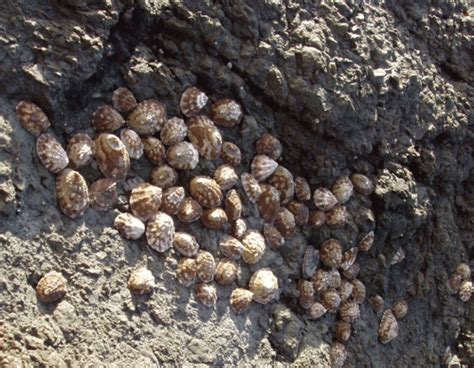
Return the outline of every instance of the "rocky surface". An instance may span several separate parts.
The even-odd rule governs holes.
[[[115,214],[88,210],[84,217],[73,222],[60,213],[55,203],[54,177],[41,166],[34,149],[35,139],[16,122],[14,107],[22,99],[34,101],[45,110],[53,124],[53,131],[64,141],[77,131],[91,131],[90,118],[97,105],[110,102],[113,89],[125,85],[141,100],[154,97],[167,104],[169,116],[177,115],[179,96],[187,86],[196,85],[215,99],[232,96],[243,104],[245,115],[242,126],[226,130],[223,135],[241,145],[245,165],[249,165],[258,136],[270,130],[284,142],[283,164],[308,179],[311,185],[330,185],[336,176],[358,171],[377,179],[377,188],[370,200],[356,199],[354,223],[368,230],[374,223],[365,207],[374,209],[377,236],[372,250],[360,259],[362,281],[366,284],[368,296],[379,293],[389,305],[402,296],[409,300],[409,313],[400,323],[400,336],[386,346],[377,342],[378,317],[365,301],[348,344],[348,366],[457,366],[472,364],[474,308],[446,292],[445,282],[461,261],[469,262],[474,252],[474,212],[473,15],[466,0],[415,1],[231,1],[227,2],[193,1],[128,0],[4,1],[0,6],[0,308],[0,361],[3,366],[106,366],[154,366],[160,364],[222,365],[329,366],[328,347],[334,331],[334,316],[311,322],[304,315],[292,293],[306,243],[319,245],[331,231],[302,230],[278,252],[269,252],[261,266],[276,267],[284,286],[279,301],[265,306],[253,304],[247,314],[237,316],[228,309],[229,288],[218,287],[219,300],[215,310],[198,304],[192,292],[178,285],[174,277],[176,257],[154,253],[142,242],[126,241],[111,227]],[[34,287],[44,272],[58,270],[68,279],[69,293],[60,303],[46,306],[36,299]],[[158,280],[158,289],[150,296],[132,296],[125,286],[131,269],[146,264]],[[195,233],[211,250],[217,246],[215,235],[195,228]],[[407,255],[403,262],[389,267],[390,260],[401,246]],[[145,178],[151,167],[143,158],[135,170]],[[86,172],[89,182],[99,176],[96,166]],[[349,231],[336,234],[352,241],[354,234]]]

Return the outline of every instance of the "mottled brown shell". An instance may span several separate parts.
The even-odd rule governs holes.
[[[363,251],[365,252],[369,251],[373,244],[374,240],[374,231],[370,231],[370,232],[363,236],[361,240],[359,242],[357,246],[359,250],[359,251]]]
[[[303,278],[311,278],[315,273],[318,268],[320,260],[319,251],[312,246],[307,246],[303,257],[302,268],[302,272]]]
[[[286,204],[293,198],[294,194],[295,186],[293,176],[290,171],[282,166],[278,166],[277,168],[268,180],[269,184],[277,188],[280,193],[280,197],[282,204]]]
[[[166,158],[166,151],[165,147],[161,141],[157,138],[153,137],[144,137],[142,140],[144,147],[144,153],[147,158],[153,165],[157,166],[164,165]]]
[[[196,279],[197,270],[196,261],[194,258],[181,258],[178,264],[176,272],[176,277],[179,283],[184,286],[188,287],[194,283]]]
[[[259,182],[260,182],[268,178],[275,171],[278,166],[278,163],[269,157],[265,155],[258,155],[253,158],[251,165],[251,173],[254,178]]]
[[[162,200],[160,208],[163,212],[169,215],[176,215],[185,198],[185,191],[183,187],[172,187],[165,190],[164,191],[162,196]]]
[[[336,239],[331,238],[327,240],[321,245],[320,250],[320,258],[322,262],[326,267],[333,268],[337,268],[341,265],[342,259],[342,246],[340,242]]]
[[[241,288],[237,288],[232,291],[230,298],[230,305],[233,311],[238,314],[243,312],[247,310],[249,306],[253,299],[253,293],[249,290]]]
[[[187,117],[191,117],[199,114],[200,111],[204,108],[208,101],[207,95],[199,89],[195,87],[190,87],[185,90],[181,96],[180,103],[180,108],[183,114]]]
[[[205,176],[196,176],[191,180],[189,188],[191,196],[202,206],[206,208],[211,208],[218,207],[221,203],[223,197],[221,189],[219,185],[215,180]]]
[[[281,208],[275,220],[275,225],[276,229],[283,235],[285,239],[287,239],[293,236],[295,232],[296,228],[296,224],[294,216],[289,210],[285,208]]]
[[[228,259],[223,259],[218,262],[216,269],[215,278],[216,282],[220,284],[225,286],[230,285],[236,280],[239,274],[240,270],[239,266],[234,260]]]
[[[117,130],[125,124],[125,120],[119,112],[110,105],[102,105],[96,109],[92,117],[92,125],[94,129],[98,132],[113,132]]]
[[[329,288],[334,289],[340,288],[342,281],[341,276],[338,270],[336,269],[331,269],[327,271],[328,286]]]
[[[85,166],[90,163],[94,156],[95,146],[94,142],[90,136],[86,134],[82,133],[75,134],[69,139],[67,147],[67,155],[69,159],[70,166],[73,168],[79,168]]]
[[[309,210],[307,206],[302,203],[295,200],[291,200],[286,206],[286,207],[294,216],[296,224],[300,226],[303,226],[307,224],[309,220]]]
[[[16,107],[16,115],[18,120],[24,129],[25,129],[31,134],[37,137],[48,129],[51,125],[51,124],[48,118],[41,108],[32,102],[28,101],[20,101]]]
[[[351,335],[351,324],[347,322],[341,321],[337,321],[336,323],[335,332],[335,336],[338,341],[342,343],[348,341]]]
[[[208,117],[201,115],[192,117],[188,120],[188,137],[191,142],[197,149],[201,156],[202,156],[207,160],[216,160],[220,155],[222,144],[222,137],[219,131],[212,121]]]
[[[346,349],[344,345],[338,342],[334,341],[331,345],[329,351],[330,356],[331,360],[331,367],[334,368],[342,368],[347,358],[347,353]]]
[[[265,238],[266,243],[272,247],[273,249],[277,249],[281,248],[284,244],[285,243],[285,239],[283,236],[272,224],[266,223],[263,228],[263,234]]]
[[[311,190],[309,184],[305,178],[301,177],[297,177],[294,179],[295,187],[295,194],[298,201],[303,202],[309,201],[311,198]]]
[[[121,213],[117,215],[114,221],[114,227],[119,231],[121,235],[127,239],[134,240],[139,239],[145,232],[145,224],[141,220],[134,216],[128,213]]]
[[[214,180],[220,185],[222,192],[230,189],[235,185],[239,178],[233,167],[229,165],[220,165],[215,171],[213,175]]]
[[[223,235],[220,240],[219,245],[220,250],[223,255],[228,258],[233,260],[237,260],[241,257],[243,250],[243,244],[237,239],[231,236],[227,235]]]
[[[334,207],[338,203],[337,199],[334,195],[329,189],[322,187],[320,187],[315,190],[313,194],[313,199],[315,206],[319,209],[323,211],[328,211]]]
[[[353,287],[352,283],[344,279],[345,280],[341,280],[341,284],[338,290],[342,302],[344,302],[350,298],[352,294],[353,288]]]
[[[349,214],[345,206],[339,205],[326,212],[326,224],[331,227],[336,228],[342,227],[347,223]]]
[[[351,176],[351,180],[356,191],[364,195],[369,195],[373,192],[375,187],[371,180],[367,177],[365,175],[359,174],[355,174]]]
[[[240,240],[241,240],[247,231],[247,225],[245,221],[241,218],[239,218],[232,223],[231,230],[231,235]]]
[[[320,303],[318,302],[314,302],[306,311],[308,318],[315,320],[321,318],[327,311],[325,307]]]
[[[357,319],[358,319],[360,315],[360,311],[359,306],[355,301],[349,300],[341,303],[339,310],[339,313],[341,320],[347,322],[352,323]]]
[[[354,190],[353,185],[350,179],[346,176],[342,176],[342,177],[337,178],[335,182],[332,187],[332,192],[337,199],[339,203],[339,204],[343,204],[347,202],[351,197],[353,193]]]
[[[120,181],[125,179],[130,167],[130,158],[126,147],[118,137],[112,134],[102,133],[95,139],[95,157],[101,171],[105,177]]]
[[[316,211],[311,211],[309,216],[308,223],[311,226],[317,228],[321,227],[325,224],[326,218],[325,212],[323,211],[318,210]]]
[[[342,273],[344,277],[348,280],[352,280],[357,277],[360,271],[360,267],[358,263],[356,262],[346,270],[342,270]]]
[[[176,117],[172,117],[174,118],[169,119],[162,129],[160,133],[160,138],[163,144],[170,146],[178,143],[184,141],[187,135],[187,127],[183,119]]]
[[[473,287],[472,283],[470,280],[466,280],[462,282],[459,289],[459,297],[462,302],[468,302],[470,299],[472,295]]]
[[[251,277],[249,284],[249,290],[254,293],[253,298],[254,301],[262,304],[266,304],[270,302],[275,299],[278,295],[279,286],[278,285],[278,280],[270,268],[261,268],[254,273]]]
[[[328,290],[323,293],[322,298],[322,303],[329,313],[336,313],[341,303],[341,300],[339,295],[337,291],[333,290]]]
[[[124,87],[120,87],[113,91],[112,99],[112,103],[115,109],[123,113],[127,113],[133,110],[137,105],[137,101],[134,95],[128,88]]]
[[[359,304],[362,304],[365,299],[366,295],[366,290],[365,286],[360,280],[356,279],[350,281],[353,285],[353,288],[352,297],[355,302]]]
[[[314,290],[313,283],[309,281],[301,279],[300,279],[297,286],[298,288],[298,299],[299,303],[302,308],[307,309],[311,307],[314,303]]]
[[[233,221],[241,217],[242,211],[242,203],[239,195],[235,189],[231,189],[227,194],[225,200],[225,210],[229,221]]]
[[[317,269],[315,273],[311,278],[312,283],[313,281],[315,292],[320,293],[328,289],[329,285],[329,280],[327,271],[321,269]]]
[[[147,225],[146,230],[146,234],[147,242],[150,247],[158,252],[164,252],[173,246],[175,230],[173,219],[168,215],[162,212],[157,212],[150,220]]]
[[[396,319],[390,309],[387,309],[383,314],[379,327],[378,331],[379,339],[381,343],[385,344],[391,341],[398,336],[399,330],[398,324]]]
[[[216,270],[216,265],[215,260],[213,256],[210,252],[201,250],[198,254],[196,258],[196,266],[197,276],[199,280],[206,283],[211,282],[214,278]]]
[[[100,211],[106,211],[110,209],[113,205],[117,203],[117,185],[115,181],[111,179],[103,178],[97,180],[90,186],[89,190],[90,206],[94,209]]]
[[[471,278],[471,270],[470,266],[466,263],[460,263],[457,267],[455,273],[461,276],[462,280],[470,280]]]
[[[189,142],[184,141],[176,144],[172,146],[167,150],[166,157],[168,164],[173,167],[177,169],[186,170],[190,170],[195,169],[199,162],[199,154],[195,147]]]
[[[261,233],[256,230],[249,230],[242,239],[243,248],[242,257],[245,263],[250,264],[254,264],[261,260],[264,254],[266,246],[265,239]]]
[[[150,182],[155,185],[164,189],[172,187],[177,183],[178,179],[178,174],[175,169],[165,163],[164,165],[159,166],[153,168],[150,173]]]
[[[390,265],[394,265],[399,263],[403,261],[406,255],[404,249],[401,247],[400,247],[393,256],[390,262]]]
[[[162,193],[162,189],[156,186],[146,183],[145,183],[132,190],[129,201],[131,209],[134,215],[144,221],[148,220],[157,213],[160,207],[161,203]]]
[[[385,303],[384,304],[384,300],[380,295],[376,294],[369,299],[369,301],[375,313],[378,313],[382,311]]]
[[[41,162],[47,170],[55,174],[59,173],[62,170],[68,166],[69,160],[66,152],[63,148],[60,143],[52,134],[44,133],[39,136],[36,143],[36,147],[38,156]]]
[[[276,160],[281,156],[283,149],[282,145],[278,139],[270,133],[266,133],[259,138],[256,143],[256,149],[258,154],[262,154],[266,155],[275,160]]]
[[[212,120],[218,125],[226,127],[232,127],[240,123],[243,115],[242,109],[241,105],[234,100],[225,98],[217,101],[211,107],[210,115]]]
[[[83,215],[83,214],[89,205],[89,196],[87,183],[79,172],[69,169],[65,169],[56,177],[56,191],[59,208],[67,216],[73,219]]]
[[[273,222],[278,214],[280,210],[280,196],[278,190],[274,187],[270,185],[263,184],[261,187],[261,194],[258,196],[257,203],[260,215],[266,222]]]
[[[202,216],[203,210],[199,203],[190,197],[185,197],[177,213],[177,216],[180,221],[186,223],[190,223],[196,221]]]
[[[166,106],[153,98],[139,103],[133,111],[127,116],[127,125],[141,135],[152,135],[159,131],[164,126],[167,121]]]
[[[37,298],[41,301],[45,303],[50,303],[58,300],[62,298],[67,292],[67,282],[61,273],[54,271],[50,271],[41,278],[36,286],[36,292]]]
[[[399,299],[393,304],[391,309],[394,316],[397,320],[401,319],[405,317],[408,311],[408,303],[403,299]]]
[[[225,211],[221,208],[212,208],[204,210],[202,214],[200,219],[203,225],[208,228],[217,230],[224,229],[228,222],[228,219]]]
[[[348,250],[344,252],[342,260],[340,267],[342,270],[346,270],[352,266],[356,260],[358,252],[358,248],[357,247],[353,247]]]
[[[241,152],[238,146],[231,142],[224,142],[222,146],[221,153],[222,158],[226,164],[228,164],[235,167],[236,166],[240,165],[241,161]]]
[[[125,146],[129,154],[130,158],[139,160],[143,154],[144,150],[144,145],[141,138],[136,132],[131,129],[123,129],[120,134],[120,138]]]
[[[260,195],[261,193],[261,188],[257,181],[252,175],[247,173],[243,173],[241,176],[241,182],[245,193],[250,202],[255,203]]]
[[[135,294],[144,294],[152,292],[155,286],[155,279],[152,273],[145,267],[141,267],[143,268],[136,269],[132,271],[128,280],[127,286],[130,291]]]
[[[186,257],[194,257],[197,255],[200,248],[198,243],[195,237],[190,234],[183,232],[176,232],[174,236],[174,246],[177,251],[182,255]]]
[[[203,283],[201,283],[196,285],[195,290],[197,299],[204,305],[208,307],[211,307],[215,305],[217,301],[217,294],[216,289],[214,285]]]

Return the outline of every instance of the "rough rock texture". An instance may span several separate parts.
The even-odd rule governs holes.
[[[468,11],[468,1],[454,0],[225,1],[95,0],[5,0],[0,6],[0,366],[101,366],[108,364],[145,367],[166,364],[220,365],[225,364],[329,366],[328,348],[334,331],[334,316],[329,316],[310,322],[296,303],[293,291],[306,244],[319,244],[333,234],[329,231],[301,230],[278,252],[268,251],[261,265],[276,268],[283,288],[279,301],[265,306],[253,304],[247,313],[235,316],[228,307],[230,288],[218,287],[219,299],[215,310],[201,306],[191,291],[178,285],[173,275],[177,260],[173,254],[156,254],[142,242],[124,241],[112,227],[115,212],[101,214],[89,208],[83,218],[73,221],[63,216],[55,204],[54,177],[42,167],[34,151],[35,139],[17,123],[14,110],[18,100],[31,100],[41,106],[51,119],[54,132],[64,141],[77,131],[91,132],[90,119],[97,106],[111,102],[112,91],[119,86],[129,87],[139,99],[156,98],[167,105],[169,116],[178,115],[179,96],[186,87],[196,85],[212,98],[233,97],[243,104],[245,115],[241,126],[223,131],[224,137],[240,144],[245,166],[250,164],[257,136],[270,130],[284,142],[283,164],[315,185],[330,185],[336,176],[359,171],[377,179],[377,191],[368,199],[357,199],[351,206],[359,208],[352,224],[369,229],[374,225],[365,207],[374,209],[376,242],[369,253],[360,257],[361,279],[367,286],[368,297],[378,292],[389,305],[401,296],[409,300],[409,313],[400,323],[400,336],[386,346],[377,341],[378,318],[365,301],[347,346],[349,366],[432,366],[472,364],[474,308],[472,301],[466,304],[446,293],[445,281],[461,261],[467,262],[474,257],[474,121],[473,14]],[[59,304],[45,305],[36,300],[34,287],[42,275],[52,269],[61,272],[68,280],[69,292]],[[125,286],[131,270],[145,264],[157,278],[158,289],[150,296],[132,296]],[[191,226],[200,243],[217,250],[217,238],[212,232]],[[401,246],[407,255],[403,262],[389,267],[391,258]],[[146,178],[151,166],[142,158],[134,169]],[[89,184],[100,175],[95,165],[84,171]],[[355,232],[334,230],[338,237],[354,242]]]

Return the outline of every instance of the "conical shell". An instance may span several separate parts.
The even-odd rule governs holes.
[[[81,174],[76,171],[69,169],[65,169],[56,177],[56,191],[59,208],[67,216],[73,219],[83,215],[89,204],[88,186]]]
[[[307,308],[307,314],[309,318],[315,320],[321,318],[327,311],[327,310],[321,303],[317,302],[316,302],[312,304],[308,310]]]
[[[375,313],[377,313],[381,312],[384,306],[384,302],[383,298],[379,295],[373,295],[375,296],[371,297],[369,301]]]
[[[67,149],[67,155],[69,159],[70,166],[73,168],[79,168],[85,166],[91,162],[94,156],[95,148],[95,143],[89,135],[82,133],[77,133],[70,138],[68,142]]]
[[[341,242],[334,238],[326,240],[321,246],[320,249],[320,258],[322,262],[326,267],[331,268],[337,268],[341,265],[343,256],[342,251],[342,247]]]
[[[340,305],[341,301],[339,294],[334,290],[328,290],[323,293],[322,299],[322,303],[329,313],[336,313]]]
[[[459,297],[462,302],[468,302],[472,296],[473,288],[472,282],[469,280],[464,280],[461,284],[459,290]]]
[[[329,354],[330,352],[331,363],[331,367],[334,368],[342,368],[347,358],[347,353],[346,349],[344,345],[338,342],[333,342],[330,347]]]
[[[227,194],[225,200],[225,210],[229,221],[233,221],[241,217],[242,211],[242,203],[239,195],[235,189],[231,189]]]
[[[296,224],[294,216],[289,210],[285,208],[281,208],[277,216],[274,224],[276,228],[286,239],[290,238],[294,235],[296,228]]]
[[[240,165],[241,161],[241,152],[238,146],[231,142],[224,142],[222,146],[221,153],[222,158],[226,164],[228,164],[235,167],[236,166]]]
[[[326,224],[331,227],[334,228],[338,228],[342,227],[347,223],[349,214],[345,206],[341,205],[339,205],[326,212]]]
[[[312,283],[313,281],[314,288],[316,293],[321,293],[327,290],[329,286],[329,276],[328,272],[322,269],[317,269],[315,273],[311,278]]]
[[[151,218],[147,225],[146,232],[147,243],[150,247],[158,252],[164,252],[172,247],[174,239],[175,229],[174,225],[173,220],[170,216],[162,212],[158,212],[156,215]]]
[[[233,167],[229,165],[220,165],[215,171],[213,176],[214,180],[218,183],[222,191],[225,191],[230,189],[235,185],[239,178]]]
[[[20,101],[16,107],[16,115],[18,120],[24,129],[25,129],[31,134],[37,137],[46,131],[51,125],[51,124],[48,118],[41,108],[32,102],[28,101]]]
[[[51,172],[56,174],[68,166],[69,160],[66,152],[63,148],[59,142],[53,135],[47,133],[43,133],[38,137],[36,145],[38,157],[39,157],[41,162],[47,170]]]
[[[190,234],[183,232],[176,232],[174,236],[174,246],[177,251],[182,255],[186,257],[195,257],[199,250],[199,244],[194,236]]]
[[[302,177],[296,177],[294,181],[295,183],[295,194],[297,199],[301,202],[305,202],[311,199],[311,190],[309,185],[306,179]]]
[[[356,260],[358,252],[358,248],[357,247],[353,247],[348,250],[344,252],[342,261],[340,267],[342,270],[346,270],[352,266]]]
[[[127,116],[127,123],[131,129],[135,130],[140,135],[152,135],[160,130],[164,126],[167,121],[166,107],[157,100],[150,99],[139,103],[135,109]]]
[[[224,229],[228,223],[228,219],[225,211],[221,208],[213,208],[204,210],[202,215],[200,219],[202,223],[206,228],[218,230]]]
[[[164,165],[166,158],[166,150],[162,142],[158,138],[152,137],[144,137],[142,140],[144,147],[144,153],[147,158],[153,165],[157,166]]]
[[[268,182],[271,185],[277,188],[280,193],[280,197],[282,204],[286,204],[293,198],[294,194],[295,186],[293,176],[290,171],[282,166],[278,166],[274,173],[269,177]]]
[[[354,279],[350,282],[353,284],[353,288],[352,297],[355,302],[359,304],[362,304],[365,299],[366,295],[366,290],[365,286],[361,281],[357,279]]]
[[[120,113],[111,106],[109,105],[102,105],[95,111],[92,117],[92,125],[94,129],[98,132],[112,132],[118,130],[121,126],[125,124],[125,121]]]
[[[280,210],[280,196],[278,191],[274,186],[263,184],[265,185],[261,185],[261,193],[257,200],[257,204],[259,211],[260,215],[263,219],[265,221],[270,223],[274,221]]]
[[[374,190],[374,185],[370,179],[364,175],[360,174],[355,174],[351,176],[351,180],[356,191],[364,195],[370,195]]]
[[[243,250],[243,244],[237,239],[231,236],[227,235],[223,235],[220,240],[219,245],[220,250],[223,255],[228,258],[233,260],[237,260],[241,257]]]
[[[316,210],[318,211],[312,211],[309,216],[308,223],[311,227],[318,228],[324,225],[326,220],[326,216],[324,211]]]
[[[346,270],[343,270],[342,273],[344,277],[348,280],[352,280],[357,277],[360,271],[360,265],[356,262]]]
[[[342,302],[342,303],[339,309],[339,313],[341,320],[347,322],[352,323],[357,319],[359,318],[360,314],[360,312],[359,305],[353,301],[349,300],[348,301]]]
[[[195,169],[199,162],[199,154],[195,147],[191,143],[183,141],[172,146],[168,149],[166,155],[168,164],[173,167],[177,169],[186,170],[190,170]]]
[[[354,189],[353,185],[350,179],[346,176],[342,176],[342,177],[337,178],[335,182],[332,187],[332,192],[337,199],[339,203],[339,204],[343,204],[347,202],[351,197],[353,193]]]
[[[213,104],[211,108],[211,119],[218,125],[226,127],[232,127],[240,123],[243,116],[242,108],[239,103],[234,100],[225,98],[227,99],[222,99]]]
[[[241,288],[237,288],[232,291],[230,298],[230,305],[233,311],[238,314],[243,312],[247,310],[253,298],[253,293],[249,290]]]
[[[153,275],[150,270],[145,267],[141,267],[132,271],[127,284],[128,288],[132,293],[137,294],[144,294],[152,292],[155,286],[155,279]]]
[[[391,309],[394,316],[397,320],[401,319],[405,317],[408,311],[408,303],[403,299],[398,299],[393,305]]]
[[[293,214],[295,221],[295,223],[299,226],[303,226],[307,224],[308,224],[309,218],[309,211],[308,207],[304,204],[295,200],[291,200],[287,203],[286,208]]]
[[[283,148],[279,140],[274,136],[268,133],[266,133],[259,138],[256,143],[256,149],[258,154],[262,154],[266,155],[275,160],[276,160],[281,156]]]
[[[45,303],[50,303],[58,300],[62,298],[67,292],[67,282],[61,273],[54,271],[50,271],[43,276],[39,281],[36,287],[36,292],[37,298],[41,301]]]
[[[313,199],[315,206],[319,209],[323,211],[328,211],[334,207],[337,203],[337,199],[329,189],[322,187],[315,189],[313,196]]]
[[[144,221],[148,220],[157,213],[160,207],[161,203],[162,193],[162,189],[156,186],[146,183],[145,183],[132,190],[129,202],[130,202],[130,207],[134,215]]]
[[[298,282],[298,299],[299,303],[302,308],[307,309],[311,307],[314,303],[314,288],[312,282],[306,280],[300,279]]]
[[[186,223],[190,223],[196,221],[202,216],[203,210],[199,203],[190,197],[185,197],[177,213],[177,216],[180,221]]]
[[[102,133],[95,139],[95,157],[101,171],[105,177],[120,181],[125,179],[130,167],[130,158],[126,147],[118,137],[114,135],[106,133]]]
[[[221,203],[223,198],[221,188],[215,180],[208,177],[202,176],[196,176],[191,180],[190,185],[190,193],[193,198],[198,201],[200,205],[206,208],[211,208],[218,207]]]
[[[396,252],[393,257],[390,263],[390,265],[394,265],[399,263],[403,261],[406,255],[404,250],[401,246]]]
[[[133,94],[130,90],[124,87],[118,87],[113,93],[112,98],[112,102],[115,109],[126,114],[136,108],[137,104],[137,100]]]
[[[269,157],[265,155],[258,155],[254,157],[251,166],[251,172],[253,177],[259,182],[264,180],[268,178],[275,171],[278,166],[278,163]]]
[[[273,249],[277,249],[281,248],[284,244],[285,243],[285,239],[283,236],[273,225],[266,223],[263,228],[263,232],[266,243],[272,247]]]
[[[359,242],[357,248],[358,246],[359,251],[363,251],[365,252],[369,251],[373,244],[374,240],[374,231],[370,231],[370,232],[363,236],[361,240]]]
[[[136,132],[131,129],[123,129],[120,134],[120,138],[125,146],[129,154],[130,158],[139,160],[143,154],[144,150],[144,145],[140,137]]]
[[[134,216],[128,213],[121,213],[117,215],[114,221],[114,226],[120,233],[123,237],[127,239],[134,240],[138,239],[144,234],[145,230],[145,224],[141,220]]]
[[[163,192],[161,205],[160,207],[163,212],[169,215],[176,215],[184,200],[185,196],[185,191],[183,187],[172,187],[167,189]]]
[[[327,271],[328,285],[328,287],[332,289],[336,289],[340,287],[342,283],[341,275],[337,269],[331,269]]]
[[[216,267],[215,279],[217,283],[224,286],[231,285],[237,278],[239,274],[240,270],[239,266],[234,260],[226,259],[221,259],[218,263]]]
[[[100,211],[106,211],[110,209],[118,200],[117,195],[117,185],[115,181],[107,178],[97,179],[90,187],[89,190],[90,206],[94,209]]]
[[[214,278],[216,269],[216,265],[215,260],[213,256],[210,252],[200,250],[196,258],[196,264],[197,276],[199,280],[206,283],[211,282]]]
[[[255,230],[249,230],[244,236],[242,240],[243,248],[242,257],[245,263],[250,264],[254,264],[261,260],[265,252],[266,244],[265,239],[261,233]]]
[[[231,235],[240,240],[241,240],[247,231],[247,225],[245,221],[241,218],[239,218],[232,223],[231,230]]]
[[[164,165],[159,166],[153,168],[150,173],[150,182],[154,185],[159,187],[165,189],[172,187],[177,183],[178,179],[178,174],[175,169],[165,163]]]
[[[198,115],[200,111],[204,108],[208,101],[207,95],[196,87],[190,87],[185,90],[181,96],[180,103],[180,107],[183,114],[187,117]]]
[[[457,267],[455,272],[461,276],[462,280],[470,280],[471,278],[471,270],[470,266],[466,263],[460,263]]]
[[[254,301],[262,304],[266,304],[270,302],[275,299],[278,295],[279,286],[278,285],[278,280],[270,268],[263,268],[256,271],[252,276],[249,282],[249,287],[250,291],[254,294],[253,297]]]
[[[391,341],[398,336],[399,330],[398,324],[391,310],[389,309],[384,312],[381,320],[378,331],[379,339],[381,343],[385,344]]]
[[[201,283],[196,285],[195,290],[197,299],[204,305],[208,307],[211,307],[215,305],[217,301],[217,293],[214,285],[203,283]]]
[[[160,138],[163,144],[170,146],[183,142],[187,135],[187,127],[183,119],[178,118],[174,117],[169,119],[162,129],[160,133]]]
[[[241,176],[241,182],[245,193],[250,202],[255,203],[260,195],[261,193],[261,188],[256,179],[251,175],[247,173],[243,173]]]
[[[188,137],[191,142],[196,148],[200,154],[202,156],[207,160],[216,160],[220,155],[222,144],[222,137],[219,131],[212,121],[207,117],[202,115],[191,117],[188,121]]]
[[[352,283],[344,279],[345,280],[341,280],[341,284],[338,291],[341,298],[341,301],[344,302],[348,300],[351,296],[353,291],[353,287]]]
[[[196,261],[194,258],[181,258],[178,264],[176,272],[176,277],[179,283],[184,286],[188,287],[194,283],[196,279],[196,274],[197,270]]]

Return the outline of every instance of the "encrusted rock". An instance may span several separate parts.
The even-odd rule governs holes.
[[[67,147],[67,155],[69,159],[69,163],[72,168],[78,168],[83,167],[89,164],[92,160],[94,156],[95,146],[94,142],[90,136],[86,134],[82,133],[75,134],[69,139]]]
[[[153,168],[150,173],[150,182],[154,185],[163,188],[161,189],[166,189],[172,187],[177,183],[178,179],[178,174],[175,169],[165,163],[164,165],[159,166]]]
[[[137,100],[133,94],[128,88],[124,87],[120,87],[113,91],[112,102],[115,109],[123,113],[127,113],[133,110],[137,105]]]
[[[188,137],[191,142],[196,148],[201,156],[202,156],[207,160],[216,160],[220,155],[222,144],[222,137],[219,131],[212,121],[207,116],[199,115],[190,118],[188,121]]]
[[[45,132],[51,125],[51,124],[48,118],[41,108],[32,102],[28,101],[20,101],[16,107],[16,115],[18,120],[24,129],[25,129],[31,134],[37,137],[41,134]]]
[[[283,148],[281,143],[276,137],[269,133],[266,133],[259,138],[256,143],[256,149],[258,154],[262,154],[266,155],[275,160],[276,160],[281,156]]]
[[[152,135],[161,130],[167,121],[166,107],[158,101],[153,99],[149,99],[139,103],[133,111],[127,116],[127,125],[141,135]]]
[[[187,127],[183,119],[176,117],[172,117],[174,118],[169,119],[162,129],[160,133],[160,138],[163,144],[170,146],[183,142],[187,135]]]
[[[120,181],[125,179],[130,167],[130,158],[126,147],[118,137],[112,134],[102,133],[95,139],[95,157],[101,171],[105,177]]]
[[[240,165],[241,161],[241,152],[238,146],[231,142],[224,142],[222,145],[221,154],[222,158],[226,164],[228,164],[235,167],[236,166]]]
[[[126,123],[125,121],[120,113],[111,106],[109,105],[101,105],[94,113],[92,119],[92,125],[95,130],[99,132],[113,132],[117,130]]]
[[[106,211],[110,209],[113,205],[117,203],[117,185],[115,181],[111,179],[103,178],[99,179],[92,184],[89,189],[89,193],[90,205],[93,209],[101,211]]]
[[[60,143],[53,135],[48,133],[44,133],[39,136],[36,143],[36,147],[38,156],[41,162],[47,170],[55,174],[59,173],[59,172],[67,167],[69,163],[69,159],[66,152],[63,148]]]
[[[166,156],[168,164],[173,167],[177,169],[186,170],[190,170],[195,169],[199,162],[199,154],[195,147],[189,142],[184,141],[176,144],[170,147],[167,151]]]
[[[139,294],[144,294],[152,292],[155,286],[155,279],[153,275],[150,270],[145,267],[141,267],[141,268],[133,270],[130,276],[127,284],[128,288],[132,293]]]
[[[58,300],[64,297],[67,292],[67,282],[61,273],[54,271],[50,271],[43,276],[39,281],[36,287],[36,294],[39,300],[45,303],[50,303]]]
[[[256,271],[252,276],[249,282],[249,290],[254,293],[253,298],[254,301],[262,304],[266,304],[270,302],[275,299],[278,295],[278,280],[270,268],[263,268]]]
[[[202,216],[203,210],[199,203],[190,197],[185,197],[177,213],[177,217],[181,222],[190,223],[196,221]]]
[[[232,127],[240,123],[243,115],[242,108],[236,101],[231,99],[226,98],[217,101],[212,105],[210,114],[213,121],[218,125],[226,127]]]
[[[73,219],[83,215],[83,214],[89,205],[89,196],[87,183],[80,173],[70,169],[65,169],[56,177],[56,193],[59,207],[65,215]]]
[[[139,160],[143,154],[144,150],[144,145],[140,137],[136,132],[131,129],[123,129],[120,134],[120,138],[125,146],[129,154],[130,158]]]
[[[162,212],[157,212],[150,220],[147,225],[146,230],[146,234],[147,242],[150,247],[158,252],[164,252],[173,246],[175,230],[173,220],[170,216]]]
[[[121,235],[127,239],[134,240],[138,239],[144,234],[145,230],[145,224],[141,220],[134,216],[128,213],[121,213],[117,215],[114,221],[114,226],[121,234]]]

